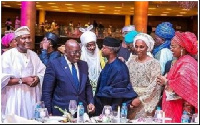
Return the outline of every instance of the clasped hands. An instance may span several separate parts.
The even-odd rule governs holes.
[[[23,77],[22,79],[23,83],[31,87],[35,87],[39,82],[39,77],[37,76],[29,76],[27,77]]]

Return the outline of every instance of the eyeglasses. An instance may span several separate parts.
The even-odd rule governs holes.
[[[92,44],[90,45],[86,45],[87,48],[91,48],[96,47],[95,43],[94,45]]]
[[[71,56],[72,55],[81,54],[82,51],[81,50],[77,50],[75,51],[70,51]]]

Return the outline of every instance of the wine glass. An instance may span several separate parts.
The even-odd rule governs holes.
[[[76,100],[70,100],[69,105],[69,111],[72,115],[72,119],[74,119],[74,115],[77,111],[77,104]]]
[[[102,112],[103,115],[107,116],[111,115],[112,111],[112,107],[109,105],[105,105]]]

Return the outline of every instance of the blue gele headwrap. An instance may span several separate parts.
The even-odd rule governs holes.
[[[126,44],[128,44],[133,43],[134,39],[134,37],[139,33],[136,31],[131,31],[125,35],[125,40],[124,40]]]
[[[160,37],[166,39],[170,40],[174,37],[175,33],[175,32],[174,28],[173,28],[171,23],[169,22],[164,22],[160,24],[156,27],[155,34]]]

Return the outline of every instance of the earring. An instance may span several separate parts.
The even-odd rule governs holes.
[[[183,49],[181,49],[181,56],[183,56]]]

